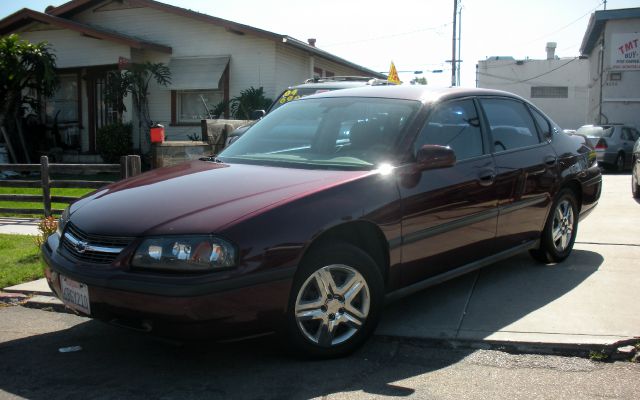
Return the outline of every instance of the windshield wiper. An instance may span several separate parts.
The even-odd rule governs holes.
[[[225,163],[215,155],[211,155],[209,156],[199,158],[200,161],[212,162],[217,163]]]

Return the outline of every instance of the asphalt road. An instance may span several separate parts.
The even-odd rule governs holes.
[[[268,337],[230,344],[206,344],[183,346],[152,339],[80,317],[14,306],[0,309],[0,399],[23,398],[41,400],[74,398],[119,399],[300,399],[323,398],[350,399],[379,398],[452,399],[527,399],[538,398],[561,399],[585,399],[606,398],[637,399],[640,365],[627,362],[604,363],[577,358],[531,355],[512,355],[496,351],[441,349],[415,343],[375,338],[357,353],[344,359],[325,361],[305,361],[289,356],[275,338]],[[79,352],[59,353],[59,347],[82,346]]]

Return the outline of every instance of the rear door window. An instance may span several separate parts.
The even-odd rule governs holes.
[[[525,105],[521,102],[509,99],[485,98],[480,100],[489,125],[495,152],[506,151],[535,145],[540,143],[540,141],[535,124]]]

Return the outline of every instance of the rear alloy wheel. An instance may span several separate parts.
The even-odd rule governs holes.
[[[287,319],[289,342],[305,355],[318,358],[327,358],[343,356],[357,349],[372,333],[378,321],[382,303],[383,289],[383,281],[378,267],[368,254],[356,247],[345,243],[335,243],[325,246],[307,257],[304,264],[296,277],[292,291]]]
[[[569,189],[563,189],[558,195],[552,206],[551,210],[542,233],[540,247],[531,251],[531,255],[537,260],[546,263],[561,262],[569,256],[572,250],[576,237],[578,225],[578,211],[577,204],[574,193]]]
[[[624,160],[625,158],[623,153],[619,153],[615,161],[615,171],[618,172],[623,172],[625,164]]]
[[[637,161],[638,160],[634,159],[632,164],[631,183],[632,189],[632,193],[634,198],[640,198],[640,184],[637,170],[638,171]]]

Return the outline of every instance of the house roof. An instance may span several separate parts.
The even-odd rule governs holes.
[[[601,10],[593,13],[590,18],[589,23],[582,42],[580,50],[582,55],[589,55],[592,51],[605,27],[607,21],[611,20],[630,19],[640,19],[640,8],[629,8],[625,9]]]
[[[147,49],[172,54],[172,48],[164,45],[151,42],[101,28],[98,28],[55,16],[42,13],[25,8],[23,8],[0,21],[0,35],[6,34],[12,32],[21,27],[33,22],[37,22],[75,31],[92,38],[110,41],[123,44],[138,49]]]
[[[332,61],[361,71],[372,77],[386,78],[386,75],[377,72],[356,64],[287,35],[283,35],[227,20],[191,10],[167,4],[152,0],[128,0],[128,4],[146,7],[197,20],[206,23],[222,27],[231,32],[239,34],[248,34],[260,37],[280,43]],[[49,15],[66,18],[95,6],[100,3],[104,2],[104,0],[72,0],[57,7],[46,10]]]

